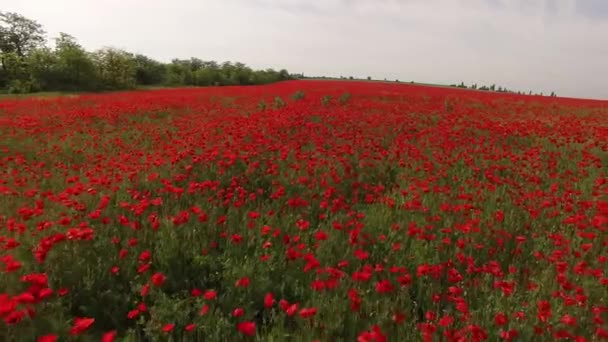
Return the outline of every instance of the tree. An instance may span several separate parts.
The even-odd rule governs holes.
[[[42,47],[31,52],[27,59],[27,64],[29,67],[29,71],[34,89],[44,91],[52,90],[59,87],[58,80],[58,60],[56,55],[49,47]]]
[[[94,55],[94,60],[98,77],[102,88],[108,90],[131,89],[136,86],[136,67],[133,55],[122,50],[111,48],[105,48],[97,51]]]
[[[290,78],[289,72],[285,69],[281,69],[279,72],[278,77],[279,75],[279,80],[282,81],[289,80]]]
[[[190,60],[190,65],[191,69],[193,72],[199,70],[203,67],[204,63],[201,59],[193,57]]]
[[[60,33],[60,37],[56,39],[56,44],[55,53],[57,57],[57,81],[59,85],[57,90],[94,90],[99,86],[95,69],[95,65],[91,57],[75,39],[75,38],[65,33]]]
[[[175,59],[168,63],[161,63],[141,54],[135,55],[122,50],[107,48],[89,54],[70,34],[62,33],[55,40],[55,48],[46,47],[45,32],[40,24],[19,14],[0,11],[0,91],[19,92],[28,92],[44,90],[61,91],[84,91],[104,89],[116,90],[133,88],[138,85],[210,86],[215,85],[242,85],[265,84],[291,79],[295,76],[284,69],[277,71],[273,69],[254,70],[242,63],[204,61],[195,57],[183,60]]]
[[[135,76],[137,84],[146,85],[156,85],[161,84],[166,82],[166,68],[164,64],[150,58],[140,54],[134,55],[133,61],[135,65]]]
[[[196,72],[195,77],[197,86],[205,86],[220,85],[220,68],[218,63],[214,61],[204,61],[201,69]]]
[[[30,82],[25,58],[29,52],[43,44],[45,40],[45,33],[40,24],[23,16],[16,13],[8,12],[0,12],[0,88],[10,87],[11,88],[20,88],[20,91],[27,91],[23,84]]]
[[[28,69],[23,58],[21,58],[14,52],[9,53],[4,53],[2,56],[2,60],[3,68],[1,69],[0,78],[1,85],[10,93],[26,93],[34,90],[30,81]]]
[[[14,52],[20,58],[24,58],[30,51],[43,45],[45,41],[45,32],[40,24],[19,14],[10,12],[0,12],[0,51],[3,53],[9,53]]]
[[[212,68],[206,67],[204,67],[197,71],[196,71],[195,75],[196,83],[197,86],[211,86],[218,82],[218,74],[217,70]]]

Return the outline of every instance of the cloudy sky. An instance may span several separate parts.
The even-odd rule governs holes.
[[[169,0],[0,0],[0,10],[17,12],[41,22],[52,38],[62,31],[72,34],[88,49],[112,46],[146,54],[168,62],[172,57],[184,58],[195,56],[205,60],[242,61],[256,68],[273,67],[313,75],[352,76],[433,83],[494,83],[521,90],[556,91],[559,95],[608,99],[608,0]]]

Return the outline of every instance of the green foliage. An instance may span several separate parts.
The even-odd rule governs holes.
[[[58,77],[58,71],[56,67],[58,64],[58,59],[54,51],[46,47],[33,50],[27,58],[26,63],[29,67],[30,78],[36,83],[37,90],[41,90],[55,88],[55,84]]]
[[[299,90],[292,94],[291,97],[294,101],[301,100],[305,98],[305,93],[301,90]]]
[[[98,85],[96,70],[94,62],[90,55],[84,49],[73,37],[62,32],[56,40],[55,54],[57,59],[56,69],[57,73],[54,80],[55,86],[52,90],[95,90]]]
[[[71,35],[63,33],[56,39],[54,49],[45,46],[44,31],[39,23],[15,13],[0,12],[0,90],[13,93],[19,93],[39,91],[86,91],[132,89],[138,85],[151,86],[207,86],[267,84],[291,79],[290,73],[284,69],[277,71],[273,69],[254,70],[242,63],[206,61],[196,58],[183,60],[175,59],[168,63],[163,63],[140,54],[135,55],[119,49],[107,48],[89,54]]]
[[[258,104],[258,108],[261,112],[262,111],[266,110],[267,106],[267,103],[263,100],[261,100]]]
[[[0,52],[5,53],[15,52],[21,58],[25,57],[31,50],[43,45],[45,39],[44,37],[45,33],[40,24],[19,14],[10,12],[0,12]]]
[[[331,104],[332,96],[330,95],[325,95],[321,97],[321,103],[323,106],[327,106]]]
[[[341,105],[345,105],[350,99],[351,98],[351,94],[349,92],[345,92],[340,96],[338,100]]]
[[[5,88],[10,92],[28,92],[34,90],[33,82],[28,73],[27,66],[25,59],[29,52],[35,49],[43,44],[45,33],[40,24],[21,15],[16,13],[0,11],[0,88]]]
[[[0,78],[5,87],[7,87],[8,91],[12,93],[18,93],[22,90],[16,91],[16,88],[26,90],[21,85],[22,83],[26,83],[29,79],[27,71],[27,66],[23,60],[18,56],[16,52],[4,52],[0,55],[2,62],[2,74],[0,74]]]
[[[475,90],[486,91],[492,91],[508,93],[524,95],[527,93],[524,91],[517,91],[511,90],[506,87],[502,86],[491,85],[491,86],[482,85],[480,86],[476,83],[473,84],[469,87],[468,87],[463,83],[465,82],[461,82],[461,83],[457,85],[455,84],[451,84],[450,87],[464,88],[464,89],[468,88]],[[533,95],[532,91],[531,90],[528,94],[529,95]],[[554,92],[552,96],[556,96]],[[538,95],[540,94],[535,94]]]
[[[136,83],[142,85],[155,85],[164,83],[166,79],[166,66],[162,63],[161,63],[141,54],[138,54],[133,57],[133,61],[135,65],[135,75]]]
[[[28,80],[24,80],[14,79],[9,82],[7,89],[7,93],[10,94],[23,94],[28,93],[34,91],[36,88],[32,81]]]
[[[273,104],[273,108],[275,109],[279,109],[285,106],[286,104],[283,99],[279,96],[278,96],[274,98]]]
[[[94,54],[94,58],[97,74],[102,88],[107,90],[130,89],[136,87],[136,65],[132,55],[122,50],[107,48],[98,51]]]
[[[223,62],[221,65],[214,61],[205,61],[195,58],[188,60],[184,60],[174,59],[167,67],[167,85],[213,86],[250,85],[267,84],[290,79],[289,74],[284,70],[278,72],[272,69],[255,71],[242,63]]]

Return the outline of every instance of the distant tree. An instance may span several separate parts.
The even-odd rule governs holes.
[[[45,47],[45,32],[40,24],[19,14],[0,11],[0,91],[19,92],[27,92],[43,90],[69,90],[128,89],[140,85],[202,86],[245,85],[265,84],[293,79],[307,78],[304,73],[290,74],[285,68],[278,71],[272,69],[254,70],[242,63],[228,61],[221,63],[213,61],[205,61],[195,57],[187,59],[174,59],[169,63],[161,63],[141,54],[133,55],[126,51],[114,49],[103,49],[92,54],[88,52],[70,35],[62,33],[55,40],[55,49]],[[473,89],[496,91],[496,85],[480,86],[476,83],[469,87]],[[460,84],[451,84],[452,87],[468,88],[461,80]],[[498,92],[514,92],[498,85]],[[352,76],[340,76],[340,79],[356,79]],[[332,79],[325,76],[319,76],[320,79]],[[372,76],[367,76],[367,81],[372,81]],[[555,92],[551,92],[551,97],[557,96]],[[395,83],[401,82],[396,78]]]
[[[64,33],[60,33],[60,37],[56,38],[55,54],[57,59],[57,68],[56,81],[58,85],[57,90],[95,90],[99,85],[97,77],[95,65],[91,57],[77,41],[71,35]]]
[[[155,85],[164,83],[166,79],[166,68],[163,63],[161,63],[141,54],[136,54],[133,59],[135,66],[135,75],[137,84],[146,85]]]
[[[2,86],[10,93],[27,93],[35,90],[31,83],[30,77],[28,71],[27,65],[24,59],[19,57],[14,51],[10,53],[6,53],[2,55],[2,69],[0,69],[0,81]]]
[[[31,81],[28,72],[26,57],[33,50],[43,45],[45,41],[45,33],[40,24],[19,14],[10,12],[4,12],[0,11],[0,88],[4,88],[8,86],[14,90],[18,89],[19,92],[26,91],[30,91],[28,85]]]
[[[92,54],[88,52],[69,34],[61,33],[55,40],[54,50],[45,46],[45,33],[40,24],[35,21],[14,13],[0,11],[0,91],[19,92],[28,92],[42,90],[69,91],[107,89],[128,89],[140,85],[207,86],[265,84],[297,78],[305,78],[304,74],[290,74],[285,68],[278,71],[272,69],[254,70],[242,63],[205,61],[195,57],[183,60],[175,59],[168,63],[161,63],[141,54],[133,55],[125,51],[116,49],[102,49]]]
[[[285,69],[281,69],[278,74],[279,81],[283,81],[291,79],[290,78],[289,72]]]
[[[183,85],[192,85],[192,71],[189,65],[189,61],[185,61],[177,59],[173,59],[167,66],[167,77],[166,81],[168,85],[174,86]]]
[[[0,51],[3,53],[9,53],[14,52],[19,58],[23,58],[31,51],[45,44],[45,32],[40,24],[19,14],[10,12],[0,12]]]
[[[53,50],[47,47],[44,47],[31,51],[27,59],[27,63],[31,77],[33,90],[47,91],[55,89],[58,85],[58,59]]]
[[[95,64],[97,75],[100,82],[100,87],[107,90],[130,89],[134,88],[136,84],[136,64],[133,56],[125,51],[113,48],[105,48],[95,52],[93,57]]]
[[[351,96],[351,94],[347,92],[345,92],[340,96],[338,100],[340,104],[344,105],[350,100]]]

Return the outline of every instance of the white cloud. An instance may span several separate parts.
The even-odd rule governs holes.
[[[561,95],[608,98],[608,16],[608,8],[602,0],[224,0],[175,0],[171,1],[115,0],[98,1],[56,0],[51,3],[43,0],[0,1],[0,8],[20,12],[42,22],[51,33],[63,31],[73,34],[88,48],[112,45],[142,52],[161,59],[196,56],[204,59],[239,60],[257,67],[285,67],[291,71],[312,74],[350,75],[441,83],[466,82],[495,83],[522,90],[556,91]]]

